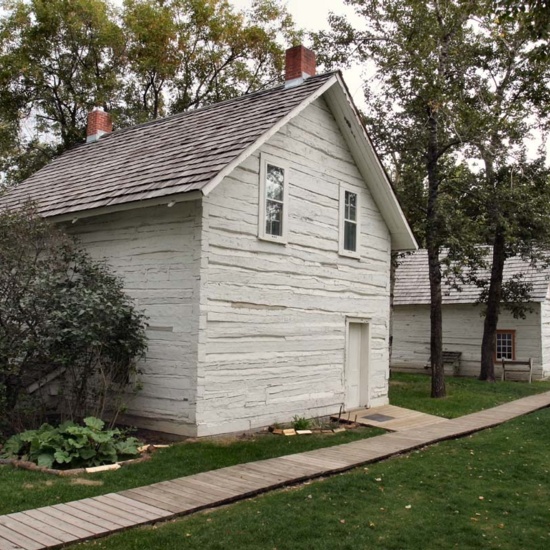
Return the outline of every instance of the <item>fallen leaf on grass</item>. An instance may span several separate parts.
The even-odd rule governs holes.
[[[46,486],[48,487],[53,486],[54,482],[50,480],[46,480],[48,481],[39,482],[36,484],[31,483],[27,483],[23,484],[23,488],[26,489],[31,490],[37,488],[37,487]]]
[[[103,481],[87,479],[85,478],[72,478],[70,484],[72,485],[93,486],[101,486],[105,483]]]

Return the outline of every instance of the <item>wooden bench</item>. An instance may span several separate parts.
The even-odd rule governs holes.
[[[505,381],[506,377],[506,372],[524,372],[528,373],[528,382],[531,383],[532,381],[532,376],[533,362],[531,357],[527,360],[516,360],[502,359],[502,381]]]
[[[452,372],[453,376],[458,375],[460,369],[462,352],[450,351],[443,351],[443,367],[452,367]],[[428,363],[425,367],[427,369],[431,368],[431,356]]]

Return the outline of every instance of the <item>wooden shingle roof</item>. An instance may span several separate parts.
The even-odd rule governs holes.
[[[430,303],[430,292],[428,270],[428,258],[427,251],[423,249],[411,254],[399,258],[394,290],[394,305],[418,305]],[[533,302],[543,302],[547,295],[550,271],[536,267],[518,257],[512,257],[505,262],[504,279],[508,280],[517,275],[522,274],[522,281],[532,284],[531,297]],[[481,289],[474,284],[462,285],[460,291],[453,288],[449,285],[442,283],[443,304],[474,304],[480,296]],[[490,278],[490,270],[479,270],[478,277]],[[490,247],[486,251],[490,253]]]
[[[208,194],[232,171],[271,137],[318,98],[323,97],[332,113],[348,145],[359,170],[390,231],[393,250],[417,250],[417,245],[386,173],[363,126],[358,112],[339,71],[311,77],[296,86],[274,88],[118,131],[103,136],[96,142],[81,145],[69,150],[0,198],[0,208],[15,208],[30,200],[34,202],[40,214],[59,222],[124,210],[197,199]]]
[[[175,115],[114,132],[100,138],[97,142],[80,145],[68,151],[40,170],[0,199],[0,206],[15,207],[29,199],[35,202],[40,213],[47,217],[156,198],[202,189],[245,150],[305,100],[332,80],[336,81],[335,72],[308,78],[303,84],[290,88],[281,87],[246,95],[196,110]]]

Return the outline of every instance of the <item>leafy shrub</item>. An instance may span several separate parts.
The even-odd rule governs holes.
[[[300,417],[297,415],[293,417],[292,427],[296,430],[305,430],[310,429],[311,424],[309,420],[304,417]]]
[[[138,449],[139,441],[133,437],[129,437],[119,429],[110,429],[104,430],[105,423],[97,418],[89,417],[84,419],[84,425],[78,425],[69,421],[56,428],[48,424],[43,424],[39,429],[26,431],[9,438],[4,445],[2,456],[6,458],[23,460],[33,462],[41,467],[58,469],[88,467],[114,463],[121,459],[130,459],[139,455]]]
[[[120,398],[136,381],[136,359],[142,357],[146,351],[145,318],[135,308],[131,299],[124,293],[122,280],[111,273],[106,263],[95,261],[68,236],[38,216],[29,204],[19,210],[0,211],[0,436],[40,425],[52,412],[60,419],[79,420],[86,416],[102,416],[108,411],[113,418],[124,404]],[[53,403],[47,390],[52,380],[59,389],[62,398]]]

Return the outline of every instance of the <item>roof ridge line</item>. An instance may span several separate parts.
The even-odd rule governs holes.
[[[274,87],[243,94],[239,96],[221,101],[201,106],[195,109],[186,110],[181,112],[175,113],[126,127],[117,129],[110,133],[102,135],[98,141],[105,141],[115,134],[119,135],[122,133],[145,127],[149,127],[170,120],[177,118],[181,118],[203,112],[220,107],[232,102],[238,102],[250,99],[261,95],[275,92],[285,88],[283,83]],[[307,85],[313,81],[331,77],[340,71],[330,71],[325,73],[307,78],[303,83],[293,88],[295,90]],[[83,143],[76,145],[88,145],[87,143]]]

